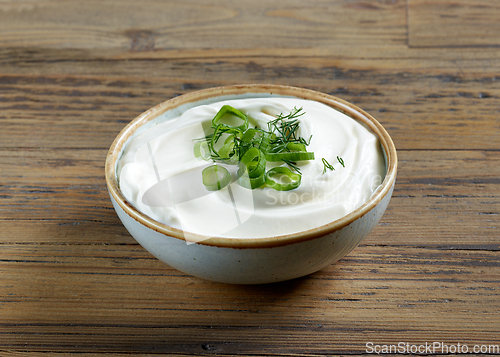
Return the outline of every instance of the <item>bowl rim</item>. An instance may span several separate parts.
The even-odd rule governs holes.
[[[255,94],[289,96],[321,102],[342,112],[357,121],[362,123],[378,137],[385,154],[387,170],[384,180],[368,201],[350,213],[336,220],[321,226],[299,232],[278,236],[255,238],[211,237],[189,233],[197,238],[195,243],[210,246],[232,248],[266,248],[280,246],[316,239],[335,232],[347,226],[369,212],[381,202],[385,196],[389,195],[395,182],[398,164],[396,148],[390,136],[383,126],[371,115],[349,102],[328,94],[304,88],[289,86],[269,84],[240,84],[208,88],[192,92],[169,99],[149,109],[138,116],[123,128],[113,141],[107,154],[105,165],[105,176],[108,190],[111,197],[126,214],[139,223],[159,233],[187,242],[182,230],[157,221],[141,212],[125,199],[119,188],[116,175],[116,165],[123,147],[140,127],[164,113],[179,106],[217,97]]]

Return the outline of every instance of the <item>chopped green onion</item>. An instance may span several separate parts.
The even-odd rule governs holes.
[[[305,152],[307,151],[305,143],[291,142],[286,145],[286,147],[287,149],[292,152]]]
[[[209,145],[207,141],[203,140],[204,141],[199,141],[195,143],[194,149],[194,154],[196,158],[200,158],[204,160],[208,160],[210,157],[210,150]]]
[[[246,170],[249,178],[257,178],[265,173],[266,165],[266,160],[265,156],[262,151],[255,147],[254,147],[247,150],[245,154],[240,159],[240,169]]]
[[[233,150],[235,145],[234,142],[230,142],[226,144],[225,144],[220,148],[218,152],[220,157],[223,159],[229,159],[231,155],[230,155]]]
[[[273,135],[269,132],[263,131],[263,132],[259,147],[262,150],[260,151],[266,152],[269,150],[271,137]]]
[[[267,183],[271,187],[283,191],[293,189],[299,186],[301,181],[301,172],[296,162],[314,160],[314,152],[307,152],[307,147],[311,142],[312,134],[309,138],[309,142],[299,135],[300,127],[299,117],[304,114],[303,110],[295,108],[287,115],[281,114],[267,124],[268,131],[257,127],[248,129],[249,119],[245,113],[228,105],[223,105],[212,120],[213,133],[205,136],[204,140],[196,143],[194,148],[195,156],[206,160],[211,159],[216,163],[233,164],[239,164],[237,175],[239,184],[244,187],[251,189],[257,188]],[[203,170],[203,181],[208,190],[218,190],[228,185],[231,180],[231,176],[227,170],[221,166],[214,165]],[[266,161],[286,163],[288,167],[282,166],[271,169],[266,173]],[[328,169],[334,170],[333,166],[323,159],[325,167],[323,174]],[[336,157],[340,164],[344,166],[342,158]]]
[[[241,137],[242,133],[240,130],[226,127],[220,123],[215,129],[213,134],[211,135],[210,146],[211,151],[215,154],[215,157],[223,159],[231,158],[230,153],[233,151],[234,145],[230,145],[230,143],[235,141],[235,138]],[[222,136],[224,134],[230,134],[225,140],[223,146],[218,150],[214,149],[216,144]]]
[[[253,148],[248,149],[245,154],[241,157],[240,162],[240,166],[237,173],[238,177],[238,182],[241,186],[249,189],[253,189],[257,188],[261,186],[265,183],[265,177],[266,161],[265,156],[262,151],[255,147],[251,147]]]
[[[224,144],[219,150],[218,152],[219,156],[223,159],[230,159],[236,154],[234,150],[235,146],[236,146],[235,141],[235,136],[236,135],[232,134],[225,139]]]
[[[262,186],[266,181],[266,179],[265,174],[261,174],[260,176],[252,178],[250,178],[246,172],[242,173],[242,171],[238,170],[238,183],[243,187],[244,187],[248,189],[254,189]]]
[[[231,175],[227,169],[219,165],[213,165],[206,168],[202,171],[202,181],[208,191],[216,191],[221,189],[227,186],[231,181]]]
[[[262,137],[262,135],[264,131],[260,129],[254,128],[248,128],[244,133],[241,139],[243,141],[248,143],[252,143]]]
[[[279,153],[267,153],[265,156],[267,161],[273,162],[284,161],[293,161],[314,160],[314,153],[312,152],[283,152]]]
[[[286,191],[294,189],[300,186],[301,180],[301,175],[294,173],[287,167],[279,166],[280,167],[275,167],[267,171],[265,175],[265,180],[267,185],[279,191]]]
[[[243,112],[228,105],[224,105],[219,111],[213,119],[212,122],[213,127],[216,127],[220,125],[227,128],[237,129],[243,132],[248,129],[249,122],[247,116]],[[232,115],[237,117],[243,121],[243,123],[239,125],[233,125],[226,123],[224,119],[228,119],[223,117],[227,114]]]

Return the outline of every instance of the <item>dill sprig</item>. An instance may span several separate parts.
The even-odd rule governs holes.
[[[323,174],[325,174],[327,170],[328,169],[332,171],[336,170],[335,169],[334,166],[329,163],[325,158],[322,158],[322,161],[324,166],[323,170]],[[337,156],[337,159],[340,164],[345,168],[344,160],[341,157]]]
[[[293,169],[298,173],[301,174],[300,168],[297,165],[296,167],[296,162],[294,162],[287,160],[283,160],[287,165]]]
[[[270,142],[271,145],[270,152],[275,153],[279,153],[287,150],[287,143],[301,143],[305,145],[310,145],[304,138],[298,136],[298,131],[300,127],[300,122],[299,117],[305,114],[302,108],[297,109],[295,106],[294,109],[287,115],[280,114],[276,119],[268,122],[268,131],[272,133],[273,137]]]
[[[333,171],[334,170],[336,169],[324,158],[322,158],[322,161],[324,166],[323,170],[323,174],[325,174],[327,170],[328,169]]]

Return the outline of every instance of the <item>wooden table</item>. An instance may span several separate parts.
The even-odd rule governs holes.
[[[395,344],[409,353],[437,341],[433,353],[481,349],[500,354],[500,221],[500,3],[496,0],[353,0],[268,2],[264,1],[119,1],[3,0],[0,5],[0,356],[122,356],[135,354],[258,356],[285,355],[304,356],[369,355]],[[376,117],[392,135],[399,152],[400,167],[393,198],[380,224],[363,243],[340,262],[307,277],[283,283],[261,286],[235,286],[204,281],[181,273],[152,258],[125,230],[111,206],[104,179],[104,162],[107,150],[117,133],[138,114],[166,99],[202,88],[239,83],[270,83],[300,86],[332,94],[356,104]]]

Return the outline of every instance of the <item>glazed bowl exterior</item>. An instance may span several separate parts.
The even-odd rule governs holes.
[[[111,146],[106,159],[106,181],[112,203],[121,221],[137,242],[157,258],[175,269],[196,277],[225,283],[248,284],[272,283],[296,278],[313,273],[339,260],[356,247],[371,231],[381,219],[389,203],[396,179],[397,165],[397,156],[395,147],[388,133],[372,116],[353,105],[340,99],[323,93],[301,88],[286,86],[250,84],[211,88],[183,95],[166,101],[150,109],[136,118],[122,130]],[[291,97],[319,101],[342,112],[361,123],[379,138],[384,153],[386,164],[386,175],[382,183],[369,200],[360,207],[346,216],[322,226],[297,233],[265,238],[231,238],[198,236],[197,243],[191,244],[186,240],[182,231],[154,220],[136,209],[120,192],[116,171],[117,163],[128,141],[147,128],[157,123],[162,115],[169,111],[181,112],[195,106],[231,99],[257,98],[258,97]]]

